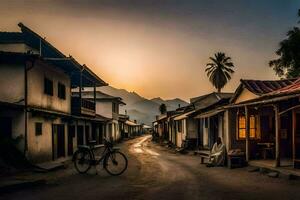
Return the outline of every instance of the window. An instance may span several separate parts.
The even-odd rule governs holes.
[[[245,139],[246,137],[246,117],[243,115],[239,115],[238,120],[238,139]],[[249,120],[250,122],[250,138],[256,138],[258,137],[257,132],[257,121],[256,116],[252,115],[251,115]]]
[[[44,92],[45,94],[53,96],[53,81],[49,79],[45,78],[44,79]]]
[[[66,99],[66,88],[64,84],[60,83],[58,83],[58,97],[61,99]]]
[[[114,113],[118,113],[118,104],[114,102],[113,102],[112,106],[112,110]]]
[[[182,121],[180,120],[181,121],[177,121],[177,130],[178,132],[182,132]]]
[[[42,123],[38,122],[36,123],[35,124],[35,135],[42,135]]]
[[[246,138],[246,120],[245,116],[241,116],[241,114],[238,118],[238,138]]]

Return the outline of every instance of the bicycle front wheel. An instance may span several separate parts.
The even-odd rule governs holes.
[[[104,167],[107,172],[111,175],[116,176],[120,175],[125,172],[126,168],[127,170],[128,161],[125,155],[122,153],[118,151],[115,151],[108,153],[105,158],[104,163]]]
[[[86,150],[78,150],[75,154],[73,160],[74,161],[74,165],[76,169],[79,173],[86,173],[91,167],[91,163],[92,157],[90,152]]]

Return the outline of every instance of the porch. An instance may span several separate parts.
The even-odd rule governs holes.
[[[300,178],[300,169],[295,169],[293,166],[293,160],[289,159],[281,159],[281,165],[280,167],[276,167],[276,163],[275,160],[267,159],[269,160],[251,160],[248,162],[249,166],[251,166],[259,168],[267,169],[272,171],[276,171],[284,175],[290,175],[299,176]]]
[[[246,156],[246,160],[250,163],[267,167],[277,167],[281,169],[290,168],[299,168],[299,139],[300,127],[298,121],[300,121],[300,112],[298,99],[295,98],[270,104],[261,104],[245,105],[236,109],[232,118],[235,122],[231,128],[232,133],[231,148],[235,149],[239,148],[245,150]]]

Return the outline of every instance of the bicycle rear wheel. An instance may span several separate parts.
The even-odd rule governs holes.
[[[92,157],[90,152],[86,150],[79,150],[75,152],[73,160],[74,161],[74,165],[77,171],[82,174],[87,172],[91,167],[91,163]]]
[[[125,172],[126,168],[127,170],[128,161],[125,155],[122,153],[118,151],[115,151],[108,153],[105,158],[104,163],[104,167],[107,172],[111,175],[116,176],[120,175]]]

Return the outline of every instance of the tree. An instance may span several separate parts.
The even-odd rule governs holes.
[[[165,104],[163,103],[159,106],[159,110],[161,114],[165,114],[167,112],[167,108]]]
[[[296,77],[300,76],[300,29],[297,27],[293,27],[292,30],[289,30],[286,35],[288,37],[279,43],[279,48],[276,52],[276,54],[280,57],[277,59],[272,60],[269,62],[269,66],[272,67],[276,74],[280,77],[284,77],[289,78]],[[298,17],[300,17],[300,8],[298,11]]]
[[[208,77],[210,81],[213,85],[218,91],[220,93],[222,88],[226,85],[231,78],[231,74],[235,73],[233,69],[234,65],[231,61],[231,57],[227,57],[224,52],[218,52],[214,54],[214,57],[212,57],[208,58],[213,62],[207,64],[205,72],[206,72]]]

